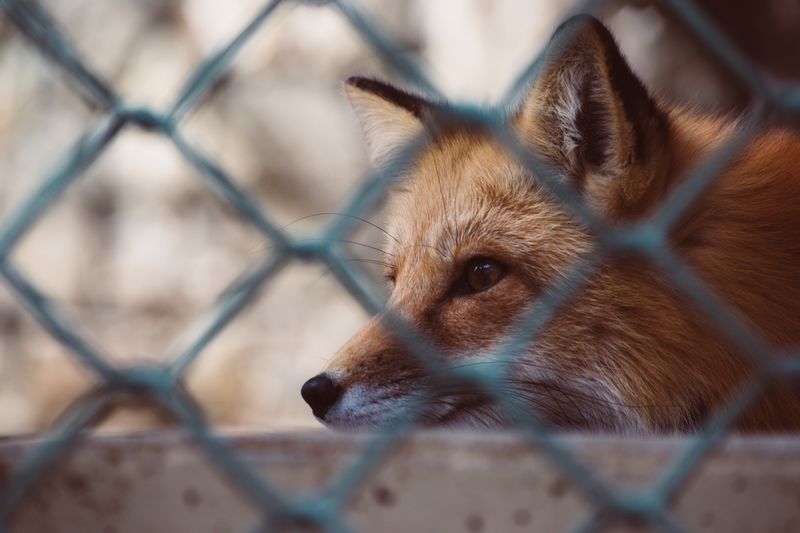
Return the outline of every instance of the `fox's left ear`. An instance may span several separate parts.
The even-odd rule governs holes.
[[[521,131],[524,139],[546,158],[583,193],[589,203],[610,216],[637,215],[648,208],[654,199],[663,192],[664,156],[668,138],[666,118],[640,81],[633,73],[620,52],[612,36],[602,23],[590,16],[577,16],[567,21],[556,31],[547,48],[543,67],[516,116],[516,125]]]

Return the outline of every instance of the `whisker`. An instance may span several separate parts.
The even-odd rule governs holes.
[[[546,384],[535,380],[527,380],[519,378],[510,378],[508,382],[526,387],[534,386],[560,388],[566,391],[573,396],[588,402],[601,403],[610,406],[631,409],[650,409],[655,408],[664,409],[662,408],[672,409],[679,408],[679,404],[657,404],[653,403],[647,404],[632,404],[615,401],[587,394],[570,387],[558,387],[557,385],[549,383]]]
[[[383,249],[375,246],[360,242],[346,239],[336,239],[335,242],[339,242],[349,244],[361,246],[384,254],[390,257],[394,257],[394,255]]]
[[[428,248],[432,249],[440,254],[445,257],[446,253],[442,248],[437,247],[433,245],[421,243],[413,243],[415,244],[410,244],[403,247],[404,248]]]
[[[362,258],[350,258],[343,261],[350,262],[358,262],[367,264],[371,264],[383,266],[387,268],[391,268],[391,264],[378,260],[374,259]]]
[[[448,209],[447,203],[445,199],[444,189],[441,169],[438,160],[434,160],[434,170],[437,179],[441,201],[441,207],[446,218],[449,218],[448,222],[449,226],[449,231],[454,238],[456,245],[458,241],[458,236],[456,235],[457,227],[454,221],[454,210]]]
[[[560,389],[574,398],[597,404],[602,403],[606,405],[621,408],[638,410],[655,408],[664,409],[671,409],[678,408],[679,404],[634,404],[616,401],[587,394],[570,387],[560,387],[554,383],[520,377],[511,376],[502,379],[501,382],[507,384],[516,385],[523,390],[530,387]],[[564,368],[550,367],[546,365],[525,361],[518,362],[522,369],[527,367],[565,375]],[[451,365],[454,370],[480,366],[498,364],[494,361],[470,361],[472,362],[462,363]],[[570,376],[567,374],[565,379],[568,381]],[[516,363],[511,365],[513,369]]]
[[[322,216],[339,216],[354,219],[366,224],[380,231],[392,239],[399,244],[399,240],[395,236],[391,234],[382,227],[367,219],[358,216],[345,213],[329,212],[320,212],[303,216],[293,220],[280,228],[282,230],[296,223],[312,218]]]
[[[372,245],[348,239],[333,239],[332,242],[339,242],[341,243],[355,245],[367,248],[381,253],[390,257],[394,257],[394,255],[383,249]],[[318,238],[310,238],[306,239],[300,239],[295,242],[302,243],[319,243],[328,241],[326,239]],[[259,243],[260,245],[268,241],[264,240]],[[274,243],[273,245],[269,248],[274,248]]]

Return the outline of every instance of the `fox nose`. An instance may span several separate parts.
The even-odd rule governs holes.
[[[323,418],[328,411],[337,401],[341,393],[341,388],[335,381],[325,374],[320,374],[313,377],[304,383],[301,389],[301,394],[303,398],[310,406],[314,415],[319,418]]]

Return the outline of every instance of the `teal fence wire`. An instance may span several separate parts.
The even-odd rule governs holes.
[[[283,494],[239,457],[205,420],[203,413],[181,385],[183,375],[218,333],[238,315],[273,276],[291,261],[317,261],[326,265],[342,285],[370,314],[382,310],[382,302],[341,244],[356,228],[357,219],[376,205],[386,191],[392,168],[366,176],[338,219],[324,229],[318,239],[299,241],[284,233],[227,172],[184,138],[180,123],[235,61],[238,53],[276,10],[300,0],[270,0],[224,48],[206,58],[194,71],[166,111],[128,106],[118,93],[81,58],[50,15],[34,1],[1,0],[3,13],[34,47],[70,76],[85,98],[105,113],[0,229],[0,277],[45,329],[103,383],[74,403],[31,450],[0,491],[0,531],[9,530],[11,513],[36,483],[112,407],[119,392],[148,396],[179,421],[211,462],[252,499],[263,515],[252,531],[269,531],[302,523],[326,531],[352,531],[343,511],[351,496],[399,440],[409,433],[427,398],[422,396],[392,423],[373,434],[359,454],[323,488],[300,497]],[[730,74],[751,92],[755,106],[737,133],[694,171],[655,215],[633,227],[613,228],[587,207],[579,196],[521,144],[503,122],[504,110],[540,71],[542,56],[533,62],[501,104],[491,108],[453,105],[448,108],[452,118],[481,123],[508,147],[559,200],[597,235],[601,255],[577,264],[525,315],[518,330],[497,353],[500,363],[492,369],[450,369],[427,339],[397,316],[387,315],[387,323],[399,339],[438,381],[464,380],[483,391],[512,414],[520,434],[549,456],[555,466],[578,486],[593,504],[593,510],[577,524],[576,531],[597,531],[609,517],[630,516],[665,531],[685,531],[668,507],[671,500],[703,458],[772,380],[800,375],[800,358],[773,353],[764,340],[726,306],[665,243],[670,228],[768,120],[800,115],[800,88],[771,85],[689,0],[667,0],[663,2]],[[272,243],[277,252],[255,264],[226,291],[192,331],[198,332],[162,364],[120,369],[82,337],[52,302],[11,261],[11,251],[36,221],[126,128],[140,128],[160,134],[170,140],[218,193]],[[505,369],[548,319],[581,288],[582,282],[607,256],[631,250],[648,257],[710,322],[758,366],[751,384],[718,413],[650,486],[630,493],[615,487],[575,457],[537,418],[499,393]],[[345,0],[303,1],[320,9],[337,10],[375,51],[405,82],[437,97],[442,95],[413,59],[353,3]],[[394,164],[400,166],[422,148],[417,141]],[[598,11],[605,2],[592,2],[581,7],[583,12]]]

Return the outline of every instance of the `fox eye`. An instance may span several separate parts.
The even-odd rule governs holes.
[[[499,263],[492,259],[484,257],[478,257],[470,260],[467,264],[465,270],[463,291],[465,294],[482,292],[496,285],[505,275],[505,268]]]

